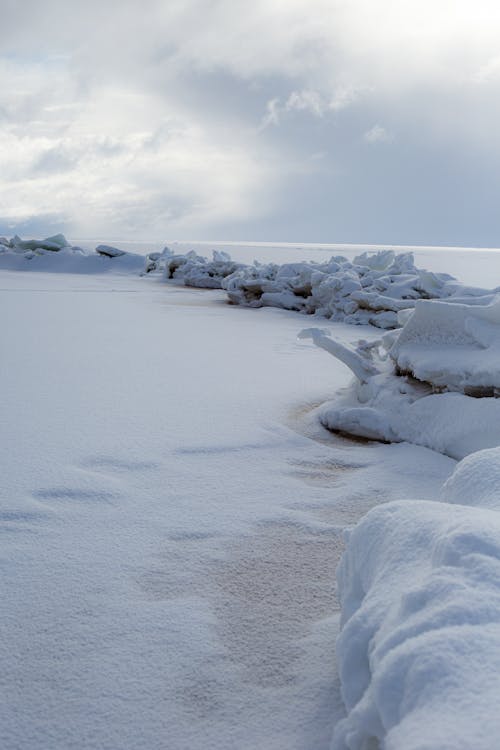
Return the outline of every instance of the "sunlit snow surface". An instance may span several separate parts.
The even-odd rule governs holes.
[[[434,500],[456,462],[429,450],[408,445],[357,444],[333,437],[316,423],[310,412],[350,381],[349,370],[296,338],[304,320],[292,312],[273,309],[252,310],[225,305],[223,292],[180,289],[135,276],[0,272],[1,340],[2,505],[0,515],[2,700],[0,722],[0,744],[4,749],[206,749],[328,749],[335,724],[343,715],[334,655],[338,613],[334,573],[343,546],[342,531],[380,502],[413,498]],[[340,340],[349,341],[371,333],[340,324],[328,324]]]

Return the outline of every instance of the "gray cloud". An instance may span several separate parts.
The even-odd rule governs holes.
[[[74,0],[26,0],[21,4],[3,0],[3,36],[0,63],[0,186],[4,219],[0,232],[15,224],[64,218],[67,230],[90,236],[144,236],[151,239],[213,237],[232,239],[497,244],[500,231],[493,197],[499,190],[500,67],[497,42],[500,8],[487,0],[480,0],[472,6],[465,0],[374,2],[367,0],[292,0],[250,4],[237,0],[185,0],[181,3],[152,0],[145,6],[133,0],[78,3]]]

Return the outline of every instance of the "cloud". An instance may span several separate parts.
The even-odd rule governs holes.
[[[379,0],[258,0],[252,4],[238,0],[150,0],[146,7],[134,1],[24,0],[23,4],[7,1],[2,14],[2,55],[0,59],[0,185],[3,214],[10,223],[44,215],[61,217],[82,234],[119,233],[201,237],[216,227],[224,233],[241,231],[254,238],[267,227],[284,233],[299,225],[327,239],[341,231],[344,238],[357,239],[360,212],[370,216],[373,208],[363,186],[381,175],[377,158],[394,159],[394,171],[404,162],[412,178],[395,197],[394,212],[414,205],[423,163],[428,166],[421,180],[431,181],[433,169],[442,176],[452,163],[463,172],[463,186],[482,180],[496,190],[494,174],[500,154],[497,135],[500,124],[498,37],[500,6],[489,0],[419,0]],[[450,176],[449,200],[477,201],[471,190],[458,196],[457,180]],[[335,207],[316,200],[304,211],[312,191],[336,197]],[[377,211],[371,228],[385,232],[392,224]],[[439,220],[427,217],[429,242]],[[392,149],[365,148],[392,140]],[[497,233],[493,211],[486,224]]]
[[[386,143],[391,142],[393,138],[392,134],[388,132],[385,128],[378,124],[375,124],[374,126],[364,133],[363,137],[366,142],[371,144],[378,143]]]

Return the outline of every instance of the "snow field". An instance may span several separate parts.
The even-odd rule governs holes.
[[[473,399],[460,393],[434,394],[397,376],[361,370],[363,384],[348,387],[348,369],[296,338],[301,324],[284,309],[248,310],[226,306],[223,292],[165,286],[154,273],[140,279],[145,258],[90,256],[63,247],[28,258],[9,247],[0,258],[1,268],[36,267],[38,274],[0,273],[3,318],[0,417],[7,437],[2,456],[3,489],[0,522],[3,608],[0,614],[3,702],[0,721],[3,748],[168,748],[317,749],[332,748],[492,748],[499,731],[495,700],[499,690],[498,579],[500,536],[497,515],[498,450],[471,452],[499,444],[495,398]],[[348,443],[322,429],[337,408],[350,432],[357,421],[372,430],[367,436],[432,446]],[[355,369],[352,328],[330,322],[336,356]],[[496,346],[496,333],[481,324],[472,329],[482,348]],[[334,640],[338,625],[338,593],[343,607],[337,656],[345,714],[335,673]],[[280,277],[290,291],[305,272],[301,263]],[[219,254],[204,278],[208,288],[222,266],[233,262]],[[362,518],[349,535],[335,590],[334,571],[342,553],[344,531]],[[332,407],[317,406],[344,389]],[[467,299],[476,306],[490,299],[482,294]],[[359,330],[368,342],[376,337],[367,327]],[[483,316],[466,310],[462,322]],[[353,408],[353,392],[366,412]]]
[[[348,370],[340,363],[322,368],[322,352],[304,352],[295,316],[283,310],[250,310],[228,306],[221,292],[165,287],[159,279],[118,274],[0,273],[2,328],[0,417],[4,430],[0,524],[1,551],[0,682],[4,697],[0,709],[0,743],[5,750],[82,749],[204,750],[208,747],[281,750],[329,747],[334,723],[343,712],[335,670],[334,643],[339,615],[333,574],[343,548],[342,531],[383,497],[434,495],[450,471],[450,460],[422,450],[426,483],[414,468],[415,448],[407,446],[355,446],[335,439],[320,427],[321,439],[310,435],[310,404],[348,381]],[[349,337],[353,329],[338,325],[338,336]]]

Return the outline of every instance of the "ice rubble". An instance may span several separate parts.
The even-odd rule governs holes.
[[[321,329],[305,329],[301,334],[343,361],[355,373],[356,381],[319,409],[319,419],[326,428],[362,437],[390,442],[406,441],[428,447],[457,459],[481,449],[494,447],[500,444],[500,399],[495,398],[500,390],[500,302],[498,298],[487,305],[469,305],[431,300],[417,301],[413,312],[405,313],[406,321],[402,329],[385,334],[382,339],[370,343],[360,342],[356,349],[334,342]]]
[[[353,324],[370,324],[383,329],[394,329],[401,325],[401,316],[415,307],[420,300],[439,299],[471,305],[483,305],[491,301],[498,290],[491,291],[464,286],[448,274],[430,272],[416,267],[411,252],[396,254],[391,250],[360,254],[352,262],[341,256],[333,257],[325,263],[299,262],[280,264],[255,262],[251,265],[235,262],[226,252],[214,251],[211,260],[192,251],[177,255],[167,247],[161,252],[151,252],[145,257],[108,245],[98,245],[93,254],[71,245],[61,233],[42,240],[23,240],[17,235],[10,239],[0,238],[1,266],[19,269],[26,267],[18,258],[30,261],[37,259],[35,267],[39,268],[55,261],[40,262],[40,256],[54,256],[65,259],[65,270],[73,270],[69,258],[74,258],[74,270],[104,270],[104,265],[96,266],[92,262],[96,256],[135,271],[146,274],[162,273],[164,278],[190,287],[224,289],[231,303],[252,307],[273,306]]]
[[[492,292],[466,287],[447,274],[438,274],[416,268],[412,252],[396,255],[391,249],[374,253],[365,252],[350,261],[342,256],[337,256],[324,263],[308,262],[287,263],[280,265],[272,263],[247,265],[234,263],[227,254],[214,252],[213,260],[209,260],[192,252],[185,255],[171,255],[158,261],[157,268],[164,268],[165,276],[195,287],[224,288],[231,303],[252,307],[273,306],[326,317],[336,321],[358,324],[371,324],[384,329],[398,328],[398,313],[413,308],[418,300],[439,298],[459,301],[464,300],[484,303],[492,299]]]
[[[71,245],[63,234],[57,234],[47,238],[23,240],[17,235],[9,239],[0,236],[0,267],[11,270],[43,270],[83,273],[95,273],[110,270],[139,273],[144,271],[144,256],[133,253],[129,253],[109,245],[98,245],[93,252],[89,252],[76,245]]]
[[[419,380],[430,383],[435,389],[444,389],[472,395],[495,395],[496,389],[500,389],[500,297],[494,302],[488,305],[473,306],[469,305],[422,301],[417,302],[415,309],[391,349],[390,356],[395,362],[399,371],[410,374]]]
[[[214,251],[212,260],[208,260],[192,251],[185,254],[176,255],[166,247],[156,260],[156,268],[151,270],[163,270],[165,278],[181,281],[187,286],[201,288],[221,289],[226,278],[243,268],[243,264],[235,263],[226,252]]]

